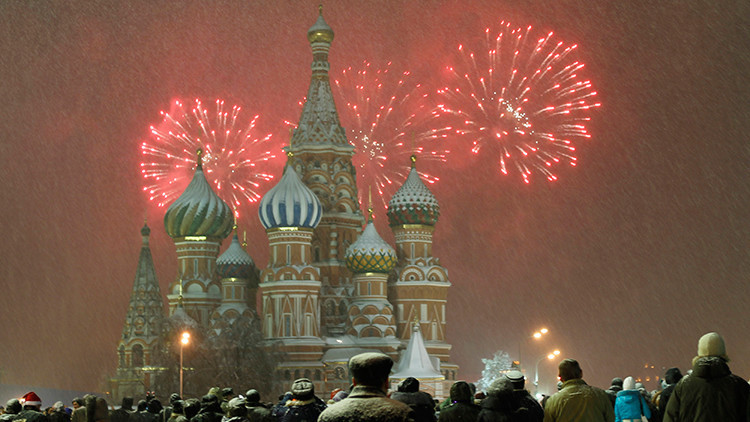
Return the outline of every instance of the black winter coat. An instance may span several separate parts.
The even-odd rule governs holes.
[[[432,396],[428,393],[421,391],[417,391],[413,392],[393,392],[390,397],[391,399],[402,402],[410,407],[414,412],[414,418],[415,422],[434,422],[437,420],[435,414],[435,404]]]
[[[750,386],[747,381],[731,373],[725,360],[719,357],[702,357],[695,360],[692,374],[681,379],[676,385],[667,404],[663,422],[712,422],[716,421],[727,422],[748,422],[748,402],[750,395]]]

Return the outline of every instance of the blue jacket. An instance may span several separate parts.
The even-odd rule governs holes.
[[[615,413],[615,422],[619,422],[625,419],[633,419],[640,420],[642,414],[651,419],[651,413],[648,405],[638,390],[621,390],[617,395],[614,409]]]

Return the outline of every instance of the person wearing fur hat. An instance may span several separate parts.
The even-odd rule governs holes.
[[[476,421],[481,409],[479,406],[473,403],[473,396],[470,385],[464,381],[457,381],[450,387],[450,404],[442,408],[439,415],[438,422],[445,422]]]
[[[727,355],[724,340],[718,333],[712,332],[704,335],[699,339],[697,356],[693,358],[691,375],[683,378],[677,383],[666,406],[666,413],[663,418],[664,422],[682,422],[686,421],[695,422],[715,421],[728,422],[746,422],[748,418],[748,401],[750,397],[750,385],[743,379],[731,373],[727,363],[729,359]]]
[[[600,389],[589,385],[582,379],[583,372],[578,362],[573,359],[565,359],[559,364],[558,371],[559,377],[562,382],[561,389],[547,400],[544,409],[544,422],[565,422],[569,421],[586,422],[614,422],[614,411],[607,393]]]
[[[48,422],[48,418],[41,410],[42,401],[37,394],[33,392],[29,392],[22,397],[21,401],[23,408],[12,420],[22,422]]]
[[[279,422],[289,422],[316,421],[318,417],[327,406],[323,400],[315,396],[313,383],[308,378],[302,378],[294,381],[292,385],[291,392],[285,395],[282,399],[272,410],[272,415],[276,417]]]
[[[413,410],[405,404],[387,397],[389,375],[394,363],[390,357],[382,353],[369,352],[356,355],[350,358],[348,364],[352,387],[350,394],[347,398],[328,407],[319,417],[319,422],[412,422]]]
[[[615,415],[615,422],[640,422],[642,415],[649,419],[652,417],[648,404],[641,393],[637,388],[633,377],[627,376],[623,383],[623,389],[618,392],[614,409]]]
[[[5,412],[0,416],[0,421],[5,422],[12,420],[17,414],[21,412],[22,406],[18,399],[10,399],[6,404],[5,408]]]
[[[399,401],[407,405],[413,409],[415,414],[414,418],[415,422],[436,422],[435,411],[435,405],[432,397],[429,393],[419,390],[419,381],[413,377],[407,377],[398,384],[397,391],[391,394],[391,399]]]

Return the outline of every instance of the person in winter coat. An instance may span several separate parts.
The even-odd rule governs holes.
[[[109,410],[107,401],[103,398],[94,396],[88,396],[85,400],[87,422],[109,422]]]
[[[388,381],[389,375],[393,365],[393,360],[385,354],[379,353],[363,353],[350,358],[348,365],[353,387],[347,398],[330,406],[322,412],[319,418],[318,422],[413,422],[413,410],[405,404],[387,397]]]
[[[133,411],[133,401],[134,401],[132,397],[123,397],[120,408],[110,411],[110,422],[128,422],[131,415]]]
[[[481,409],[476,422],[517,422],[526,421],[525,416],[528,416],[522,411],[514,412],[513,397],[512,399],[513,387],[512,382],[504,375],[492,382],[488,389],[486,398],[481,402]]]
[[[271,414],[271,410],[260,401],[261,399],[259,392],[255,389],[251,389],[246,392],[246,400],[247,416],[250,422],[270,422],[274,420]]]
[[[247,416],[246,399],[241,397],[237,397],[229,400],[225,406],[227,410],[227,414],[222,420],[222,422],[248,422]]]
[[[0,417],[0,421],[5,422],[12,420],[22,409],[22,405],[18,399],[10,399],[6,404],[5,408],[5,412]]]
[[[438,420],[440,422],[461,422],[468,421],[473,422],[477,420],[481,408],[473,403],[473,396],[470,385],[464,381],[457,381],[451,386],[450,393],[450,403],[441,409]]]
[[[50,422],[70,422],[71,418],[69,414],[65,411],[65,407],[63,401],[58,401],[53,404],[47,416]]]
[[[623,383],[623,390],[617,393],[617,396],[614,409],[615,415],[615,422],[622,422],[641,421],[641,414],[650,419],[652,416],[648,405],[639,390],[635,389],[635,382],[633,377],[628,376]]]
[[[217,396],[213,394],[208,394],[201,399],[201,408],[197,415],[196,415],[189,421],[194,422],[221,422],[224,415],[222,412]]]
[[[286,394],[282,399],[272,410],[272,415],[276,417],[279,422],[315,422],[323,410],[326,409],[326,404],[314,394],[314,387],[311,381],[305,377],[294,381],[290,394]]]
[[[665,374],[664,380],[666,384],[659,396],[657,406],[659,412],[662,416],[666,413],[666,408],[675,386],[683,377],[681,372],[679,368],[674,367],[667,370]]]
[[[614,377],[611,382],[611,386],[605,391],[609,396],[613,407],[614,407],[617,395],[617,393],[623,390],[623,379],[619,377]]]
[[[23,407],[21,411],[13,417],[12,421],[25,422],[48,422],[47,416],[41,412],[42,401],[37,394],[33,392],[29,392],[22,397],[22,405]]]
[[[185,415],[184,411],[186,402],[182,400],[172,400],[170,397],[171,406],[171,410],[169,418],[167,422],[188,422],[189,420]]]
[[[559,392],[553,395],[548,399],[544,408],[544,422],[614,422],[614,411],[607,393],[600,389],[589,385],[582,379],[583,374],[578,361],[571,359],[565,359],[558,365],[559,375],[562,382],[562,386]]]
[[[676,385],[666,406],[666,412],[663,422],[702,422],[706,421],[737,422],[748,422],[748,401],[750,397],[750,386],[747,381],[731,373],[727,363],[729,359],[726,353],[724,339],[717,333],[713,332],[704,335],[699,339],[697,356],[693,359],[692,372],[689,376],[682,378]]]
[[[416,378],[408,377],[399,383],[396,392],[391,393],[391,398],[407,405],[413,409],[415,422],[436,422],[435,411],[435,405],[432,397],[428,392],[419,391],[419,382]]]

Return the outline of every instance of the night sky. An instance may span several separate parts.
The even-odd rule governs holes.
[[[363,60],[411,71],[425,85],[439,87],[458,43],[473,44],[501,20],[552,32],[567,43],[575,43],[603,106],[591,113],[591,139],[578,148],[578,167],[561,169],[554,184],[539,177],[526,186],[518,177],[502,176],[493,160],[480,154],[471,162],[467,144],[455,143],[450,148],[461,159],[418,164],[442,180],[430,187],[442,205],[433,251],[449,272],[448,338],[462,378],[476,381],[482,369],[481,360],[502,349],[522,358],[531,376],[537,359],[556,348],[581,362],[587,382],[606,388],[613,376],[656,376],[672,365],[687,371],[701,335],[712,330],[724,335],[733,373],[750,378],[750,292],[748,147],[750,3],[743,1],[487,1],[325,1],[323,16],[336,33],[330,56],[332,74]],[[221,98],[254,111],[279,148],[289,141],[284,120],[296,121],[309,82],[311,55],[305,32],[316,20],[318,1],[0,1],[0,138],[3,236],[1,242],[0,383],[98,391],[104,377],[112,372],[140,249],[140,229],[146,217],[152,229],[151,246],[163,292],[176,275],[176,253],[162,223],[164,210],[150,204],[141,188],[139,147],[173,99]],[[267,265],[267,243],[254,206],[249,205],[241,222],[248,231],[249,253],[261,267]],[[541,363],[541,385],[554,385],[555,364]],[[528,337],[543,325],[551,332],[538,343]],[[383,215],[377,222],[381,235],[393,243]],[[267,170],[280,177],[283,159],[270,162]]]

